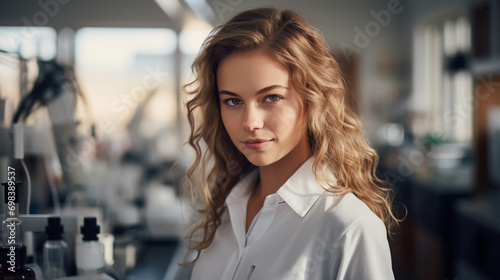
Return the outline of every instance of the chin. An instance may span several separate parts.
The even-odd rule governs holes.
[[[257,162],[253,161],[255,162],[250,161],[254,166],[259,167],[264,167],[269,165],[269,163]]]
[[[244,154],[248,161],[254,165],[254,166],[261,167],[268,166],[273,164],[279,161],[280,159],[275,156],[267,155],[264,153],[252,153],[250,154]]]
[[[246,154],[245,156],[250,163],[251,163],[255,166],[261,167],[269,165],[273,163],[275,163],[271,160],[267,159],[262,155],[250,154],[252,155],[247,156]]]

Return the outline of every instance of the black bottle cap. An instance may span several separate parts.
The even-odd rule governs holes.
[[[48,239],[51,240],[61,240],[62,238],[61,236],[64,231],[64,227],[61,224],[60,217],[49,217],[48,220],[48,224],[45,229],[46,234],[48,235]]]
[[[98,240],[97,236],[100,232],[100,227],[97,225],[95,217],[85,217],[84,220],[84,224],[81,228],[81,233],[83,236],[82,240],[85,241],[96,241]]]
[[[15,203],[19,203],[19,189],[22,182],[23,181],[15,181],[15,183],[14,184],[10,183],[10,184],[8,183],[13,181],[8,181],[10,182],[5,182],[1,184],[4,186],[4,203],[8,203],[9,192],[14,192],[14,198],[13,202]],[[10,187],[10,191],[9,189]]]

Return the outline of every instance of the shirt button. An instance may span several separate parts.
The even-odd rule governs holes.
[[[267,204],[272,205],[274,205],[276,202],[276,197],[273,195],[271,195],[267,197]]]

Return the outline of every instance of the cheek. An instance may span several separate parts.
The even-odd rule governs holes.
[[[296,127],[298,128],[302,128],[307,127],[307,117],[306,108],[305,104],[301,101],[298,101],[296,112]]]
[[[306,123],[304,109],[298,104],[292,104],[289,106],[283,107],[279,112],[275,112],[272,118],[270,118],[271,122],[275,128],[279,128],[281,130],[291,131],[295,134],[299,132],[301,127]]]
[[[226,129],[227,129],[228,124],[227,123],[227,114],[223,111],[225,110],[221,110],[221,119],[223,124]]]
[[[233,115],[226,111],[228,110],[221,109],[221,116],[222,122],[224,126],[230,137],[231,137],[233,132],[234,132],[234,128],[236,123],[236,119],[234,115]]]

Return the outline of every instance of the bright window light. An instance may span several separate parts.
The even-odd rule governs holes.
[[[183,54],[188,55],[194,55],[198,54],[203,42],[208,35],[210,31],[209,29],[204,29],[200,30],[185,30],[180,33],[180,49]]]
[[[152,29],[110,28],[83,28],[76,34],[76,63],[82,67],[91,67],[96,66],[111,69],[128,69],[134,66],[134,62],[138,55],[142,54],[157,55],[162,56],[171,54],[175,51],[176,41],[176,35],[172,30],[166,29]]]
[[[37,57],[43,60],[49,60],[55,58],[57,49],[56,44],[56,33],[54,29],[49,27],[33,27],[25,26],[23,27],[0,27],[0,49],[8,52],[19,53],[25,58],[32,58]]]
[[[75,65],[81,86],[89,101],[97,127],[102,124],[104,131],[107,127],[118,133],[125,132],[135,114],[141,114],[141,128],[145,128],[150,134],[155,134],[157,129],[175,123],[177,110],[174,75],[175,51],[177,44],[177,37],[174,31],[167,29],[123,28],[83,28],[75,34]]]

